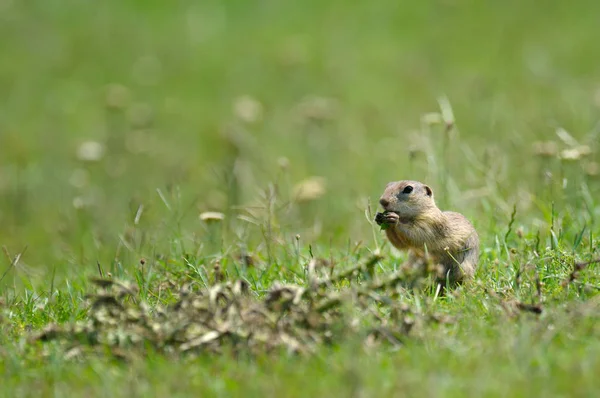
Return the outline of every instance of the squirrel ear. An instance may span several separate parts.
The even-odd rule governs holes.
[[[425,187],[424,187],[426,191],[427,196],[431,197],[433,194],[432,190],[429,186],[425,185]]]

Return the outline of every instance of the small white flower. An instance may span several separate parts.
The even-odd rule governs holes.
[[[263,105],[257,100],[247,95],[245,95],[237,98],[234,102],[233,106],[235,115],[241,120],[247,123],[255,123],[261,120],[263,116]]]
[[[95,141],[86,141],[79,146],[77,150],[77,158],[82,161],[91,162],[95,162],[101,160],[105,153],[105,149],[102,143]]]
[[[216,221],[220,221],[224,220],[225,216],[223,213],[217,212],[202,212],[199,217],[201,221],[207,222]]]

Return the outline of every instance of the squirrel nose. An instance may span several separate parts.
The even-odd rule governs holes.
[[[382,198],[379,201],[379,202],[383,208],[387,208],[387,207],[390,203],[388,199]]]

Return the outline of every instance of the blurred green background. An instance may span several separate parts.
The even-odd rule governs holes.
[[[518,222],[526,231],[547,233],[555,209],[561,232],[577,234],[598,217],[598,124],[600,112],[600,53],[598,49],[598,1],[354,1],[165,1],[0,0],[0,243],[10,258],[28,246],[19,266],[2,282],[10,284],[97,273],[97,260],[107,269],[135,266],[140,257],[169,256],[175,245],[182,251],[208,255],[242,247],[263,257],[265,207],[276,206],[277,232],[288,244],[299,233],[304,246],[345,248],[347,242],[371,242],[372,230],[364,215],[369,198],[374,205],[386,182],[399,179],[425,180],[434,187],[439,205],[465,213],[478,228],[484,248],[494,244],[497,233],[504,234],[514,204],[518,204]],[[226,222],[216,248],[207,246],[211,226],[198,220],[204,211],[225,212]],[[564,149],[575,151],[574,160],[553,156]],[[438,120],[456,121],[449,133]],[[540,150],[535,141],[554,141]],[[0,271],[11,263],[3,254]]]

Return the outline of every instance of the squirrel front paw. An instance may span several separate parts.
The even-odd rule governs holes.
[[[376,212],[375,222],[379,225],[380,225],[383,230],[387,229],[390,225],[394,225],[398,223],[399,219],[399,215],[398,214],[394,212],[387,211],[383,213],[378,212],[377,214]]]

